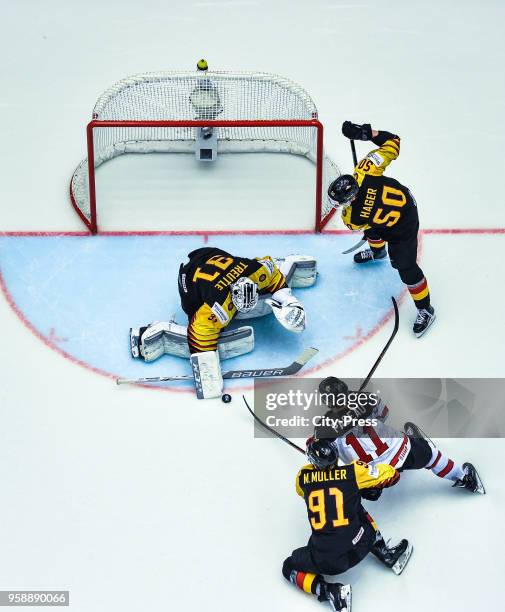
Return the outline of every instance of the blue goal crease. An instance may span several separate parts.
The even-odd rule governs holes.
[[[187,253],[205,244],[203,236],[0,236],[0,271],[6,288],[17,308],[36,330],[50,342],[76,359],[94,368],[121,377],[136,377],[190,374],[189,364],[183,359],[166,355],[151,365],[132,359],[129,350],[129,328],[160,320],[167,320],[174,314],[178,323],[187,324],[187,319],[180,306],[177,284],[178,265],[187,260]],[[210,237],[208,246],[216,245],[232,253],[250,257],[270,255],[277,258],[292,253],[311,255],[317,259],[318,279],[314,287],[293,290],[307,309],[308,326],[303,334],[293,334],[281,327],[271,315],[249,321],[236,321],[231,325],[252,324],[255,332],[255,352],[223,362],[223,370],[286,366],[305,348],[311,346],[319,349],[318,355],[307,365],[307,369],[322,363],[350,349],[382,321],[391,308],[390,296],[400,296],[404,286],[387,261],[358,266],[353,263],[352,254],[343,256],[341,252],[356,240],[352,235],[311,235],[241,236],[234,235]],[[229,381],[228,385],[244,383]]]

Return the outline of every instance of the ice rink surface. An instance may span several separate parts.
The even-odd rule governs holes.
[[[428,278],[438,321],[421,341],[410,335],[414,309],[408,297],[400,306],[400,331],[378,373],[384,377],[504,377],[503,270],[505,207],[497,179],[503,162],[505,81],[503,77],[505,5],[500,1],[372,2],[228,1],[75,3],[48,0],[4,3],[0,102],[3,112],[0,232],[78,232],[84,229],[68,202],[68,181],[85,152],[85,128],[97,95],[124,76],[149,71],[191,68],[202,55],[214,69],[267,71],[291,78],[312,94],[324,123],[327,151],[343,170],[351,170],[349,144],[340,134],[341,121],[351,119],[395,132],[403,138],[401,154],[387,172],[412,188],[419,205],[423,236],[420,263]],[[0,403],[1,432],[0,589],[70,589],[72,609],[79,612],[152,610],[293,611],[325,609],[284,582],[280,570],[284,558],[310,535],[305,510],[293,488],[300,457],[276,440],[253,439],[253,426],[237,392],[226,406],[218,400],[199,402],[190,394],[117,387],[108,379],[50,349],[66,338],[62,313],[73,313],[71,338],[79,336],[88,364],[99,369],[116,364],[128,315],[151,318],[148,308],[174,304],[175,280],[160,253],[180,254],[186,243],[129,238],[120,248],[130,252],[118,264],[108,238],[61,238],[61,249],[51,250],[56,237],[41,237],[44,247],[33,247],[35,238],[0,236],[0,270],[5,296],[0,301],[2,337]],[[449,612],[499,608],[504,565],[502,440],[440,440],[440,445],[455,460],[475,462],[487,488],[487,497],[472,497],[427,473],[409,473],[375,505],[366,504],[388,538],[410,537],[416,550],[403,576],[393,577],[370,557],[346,576],[354,588],[354,612],[439,609]],[[199,229],[228,229],[262,205],[274,231],[313,218],[293,200],[304,195],[303,167],[286,174],[280,159],[264,170],[238,155],[208,189],[210,219],[198,219]],[[140,161],[144,183],[137,183],[127,156],[102,167],[104,195],[110,185],[110,207],[104,213],[108,229],[129,229],[162,223],[149,205],[152,165]],[[296,244],[321,251],[322,270],[335,266],[335,288],[354,285],[359,273],[340,251],[354,241],[354,236],[302,236]],[[173,188],[168,228],[189,229],[197,216],[186,200],[195,200],[204,216],[207,191],[181,180],[183,170],[173,168],[161,190]],[[317,375],[365,376],[391,331],[387,324]],[[339,293],[342,307],[318,309],[318,285],[305,291],[322,329],[311,331],[311,344],[320,332],[321,353],[337,353],[350,306]],[[399,289],[393,273],[384,266],[380,279],[356,281],[359,294],[374,293],[374,321],[387,314],[386,300]],[[248,236],[220,238],[232,247],[239,239],[247,253],[262,255],[289,245],[276,236]],[[348,336],[373,327],[355,305]],[[141,262],[148,273],[149,293],[131,291]],[[124,278],[124,293],[117,302],[105,292]],[[244,184],[240,216],[233,203]],[[71,240],[91,246],[71,249]],[[286,347],[276,352],[285,362]],[[358,142],[358,154],[369,150]]]

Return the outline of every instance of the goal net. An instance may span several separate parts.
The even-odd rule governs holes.
[[[310,197],[304,205],[312,210],[313,230],[321,231],[334,212],[327,203],[326,190],[329,183],[340,174],[338,167],[324,154],[322,125],[318,119],[317,110],[311,98],[300,86],[280,76],[264,73],[195,72],[179,72],[147,73],[123,79],[100,96],[94,107],[92,119],[87,128],[87,157],[78,166],[71,179],[70,192],[72,204],[92,234],[98,232],[101,204],[97,199],[95,172],[105,162],[126,153],[189,153],[195,155],[198,161],[219,164],[219,155],[229,153],[283,153],[306,157],[315,165]],[[289,202],[280,202],[282,206],[289,207]]]

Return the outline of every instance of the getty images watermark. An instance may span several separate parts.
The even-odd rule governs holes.
[[[362,379],[344,379],[349,391],[340,393],[325,393],[318,389],[322,379],[291,378],[268,381],[254,381],[254,412],[262,421],[288,438],[306,438],[314,434],[314,427],[333,427],[339,435],[357,426],[356,436],[366,437],[372,428],[377,426],[377,417],[392,428],[392,436],[395,431],[402,437],[406,422],[413,422],[431,437],[454,438],[494,438],[505,437],[505,378],[496,379],[444,379],[440,378],[420,379],[375,379],[369,382],[365,393],[359,391]],[[254,433],[255,437],[272,437],[266,430],[256,423]],[[385,409],[376,407],[381,401]]]
[[[268,412],[265,418],[266,424],[273,428],[298,427],[332,427],[336,432],[354,427],[376,426],[379,419],[368,417],[374,408],[380,404],[380,399],[377,393],[354,392],[340,393],[322,393],[318,390],[310,391],[305,391],[301,389],[290,389],[286,391],[268,392],[265,396],[265,408]],[[278,412],[279,408],[286,408],[288,407],[295,412],[289,416]],[[323,414],[318,413],[321,407],[327,411]]]

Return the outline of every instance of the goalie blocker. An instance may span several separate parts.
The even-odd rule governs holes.
[[[198,399],[209,399],[221,396],[223,389],[223,380],[220,365],[218,351],[208,351],[206,352],[192,354],[190,359],[195,385],[196,394]]]

